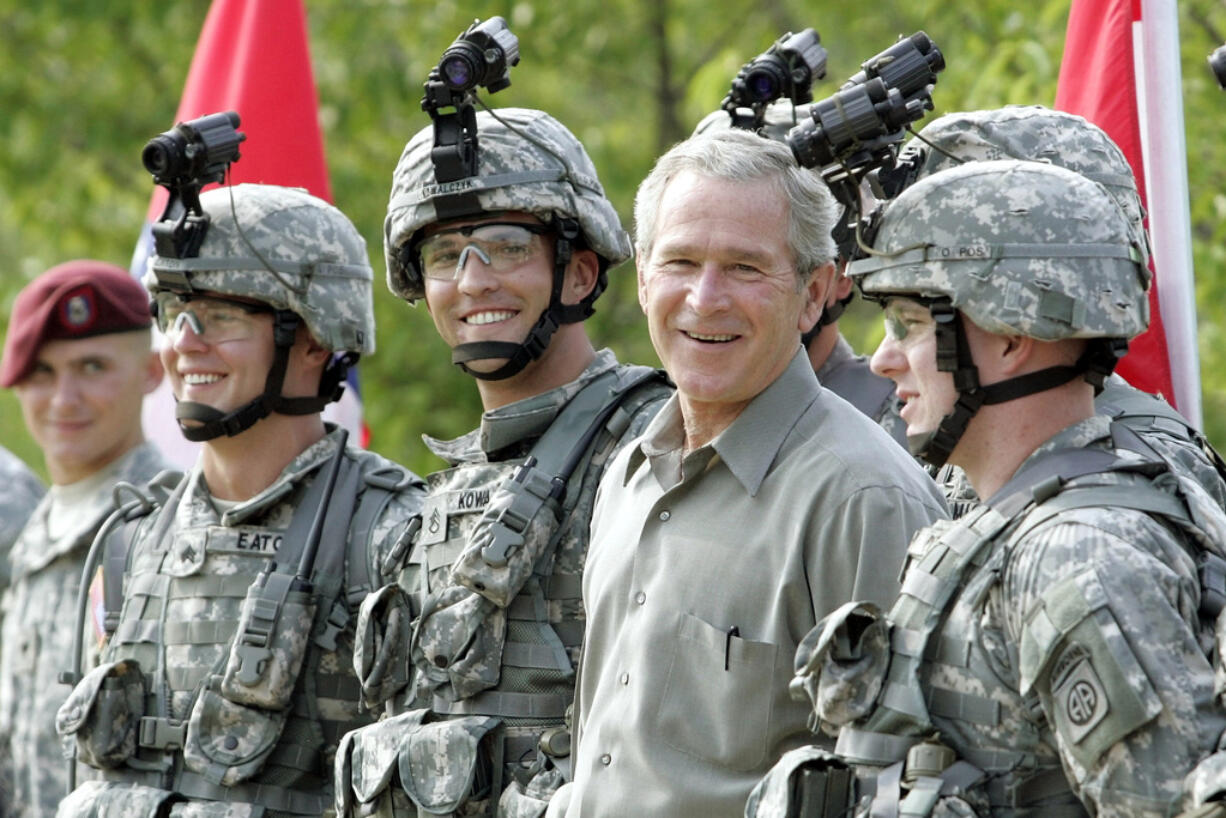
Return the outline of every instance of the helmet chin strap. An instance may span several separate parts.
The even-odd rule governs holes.
[[[205,404],[189,401],[177,401],[175,415],[184,437],[191,442],[203,442],[223,436],[236,436],[273,412],[289,415],[304,415],[320,412],[329,402],[339,399],[344,389],[343,382],[348,368],[356,359],[352,354],[335,357],[325,369],[316,397],[286,397],[281,394],[290,351],[301,319],[297,314],[286,310],[275,310],[274,315],[274,335],[275,353],[261,395],[236,409],[226,413]],[[194,421],[190,425],[183,421]]]
[[[817,322],[812,329],[802,335],[801,339],[804,346],[807,350],[813,341],[820,333],[823,328],[837,321],[854,298],[855,294],[853,289],[847,296],[824,308]]]
[[[592,304],[600,290],[599,286],[578,304],[566,305],[561,301],[566,271],[575,250],[579,235],[579,223],[570,219],[555,219],[556,237],[550,302],[524,340],[519,343],[500,341],[483,341],[460,344],[453,348],[451,361],[468,374],[480,380],[494,381],[507,379],[521,372],[529,363],[540,358],[548,347],[554,334],[561,325],[583,321],[594,312]],[[491,372],[481,372],[466,366],[468,362],[485,359],[506,359],[506,363]]]
[[[971,420],[982,406],[1001,403],[1060,386],[1082,376],[1095,387],[1096,392],[1101,391],[1103,382],[1127,349],[1127,341],[1122,339],[1093,339],[1088,342],[1085,351],[1074,364],[1049,367],[985,386],[980,385],[977,368],[973,361],[961,315],[946,298],[930,302],[929,308],[936,325],[937,370],[952,373],[958,397],[952,410],[943,417],[934,431],[918,435],[906,435],[911,454],[938,468],[944,465],[966,430]]]

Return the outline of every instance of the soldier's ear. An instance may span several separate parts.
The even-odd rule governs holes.
[[[568,265],[566,273],[562,300],[564,304],[577,304],[585,297],[591,293],[597,282],[599,274],[599,259],[594,251],[586,249],[574,253]]]
[[[165,370],[159,352],[151,350],[148,354],[144,369],[144,377],[142,386],[143,394],[147,395],[153,392],[159,385],[163,379]]]

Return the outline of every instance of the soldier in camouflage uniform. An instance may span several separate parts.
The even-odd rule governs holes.
[[[400,571],[425,487],[412,473],[371,452],[341,446],[344,432],[321,421],[321,408],[338,397],[348,365],[374,349],[371,271],[363,239],[341,211],[299,189],[243,184],[205,192],[199,199],[210,221],[197,254],[153,256],[145,280],[168,343],[161,352],[177,402],[176,415],[186,438],[203,441],[199,461],[171,492],[103,540],[106,644],[99,665],[79,682],[56,717],[56,728],[74,740],[79,760],[101,771],[62,801],[59,816],[171,816],[193,818],[326,815],[332,806],[331,763],[342,734],[367,722],[352,665],[354,625],[361,599]],[[113,604],[122,579],[122,607]]]
[[[42,482],[22,460],[6,448],[0,446],[0,480],[7,489],[0,499],[0,588],[8,586],[8,553],[35,506],[46,490]]]
[[[395,171],[385,230],[389,287],[411,303],[423,298],[441,336],[453,349],[453,360],[475,378],[485,411],[478,428],[456,440],[425,440],[451,467],[430,476],[422,527],[409,570],[365,606],[358,663],[369,705],[386,710],[382,722],[348,737],[347,752],[338,755],[338,815],[539,815],[569,770],[569,734],[563,719],[572,698],[584,619],[580,586],[597,483],[613,453],[638,434],[670,391],[658,371],[619,364],[610,350],[595,351],[583,323],[606,284],[606,271],[631,255],[628,239],[581,143],[557,120],[538,110],[504,109],[477,114],[478,156],[476,177],[440,187],[431,160],[432,128],[410,139]]]
[[[1062,816],[1066,815],[1163,816],[1178,807],[1182,777],[1214,745],[1226,722],[1214,699],[1210,662],[1214,616],[1220,608],[1226,517],[1197,481],[1179,476],[1132,430],[1095,411],[1093,383],[1108,375],[1124,341],[1145,329],[1149,273],[1133,227],[1104,187],[1064,168],[1032,162],[979,162],[933,174],[897,196],[880,217],[870,257],[850,265],[863,294],[885,304],[887,335],[873,358],[874,369],[896,381],[910,437],[933,439],[987,500],[958,521],[933,525],[911,543],[902,592],[886,619],[869,605],[850,605],[815,627],[798,650],[795,688],[813,699],[817,723],[839,736],[835,754],[811,747],[786,757],[751,797],[746,816],[788,815],[788,785],[813,795],[824,782],[839,792],[825,810],[808,806],[806,814]]]
[[[822,386],[838,395],[874,420],[902,445],[906,446],[905,425],[897,415],[902,405],[895,395],[891,381],[871,372],[867,355],[857,355],[838,328],[838,320],[854,296],[853,283],[844,273],[851,247],[839,241],[838,272],[816,326],[801,337],[811,363]],[[785,99],[767,106],[762,136],[783,142],[791,128],[808,118],[809,105],[797,106]],[[705,117],[695,129],[694,134],[731,128],[731,119],[727,111],[718,110]]]
[[[952,113],[931,121],[902,151],[896,169],[881,174],[885,192],[892,195],[921,178],[965,162],[1010,159],[1038,160],[1071,169],[1104,186],[1127,215],[1137,242],[1148,258],[1148,240],[1143,221],[1145,215],[1130,166],[1118,147],[1101,129],[1079,116],[1038,106],[1008,106],[998,109]],[[1175,470],[1196,479],[1225,510],[1226,490],[1222,461],[1203,435],[1162,398],[1138,390],[1117,374],[1110,375],[1095,402],[1098,412],[1121,422],[1141,436]],[[958,469],[946,465],[938,474],[955,519],[979,499]]]
[[[103,262],[80,260],[57,265],[31,282],[15,299],[0,376],[0,385],[15,390],[29,431],[41,448],[52,485],[41,501],[25,508],[30,517],[8,556],[12,579],[0,602],[4,617],[0,654],[0,754],[4,758],[0,815],[51,816],[68,791],[67,770],[53,718],[70,691],[58,682],[58,673],[70,667],[77,621],[74,615],[87,549],[112,507],[112,491],[120,481],[143,485],[169,466],[154,447],[144,440],[141,425],[141,402],[160,382],[164,371],[152,347],[147,292],[123,269]]]

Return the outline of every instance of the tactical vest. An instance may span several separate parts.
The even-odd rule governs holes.
[[[597,376],[565,405],[526,457],[500,462],[466,463],[432,475],[421,528],[403,585],[413,589],[411,608],[422,613],[414,624],[412,655],[415,676],[407,707],[391,707],[392,718],[351,735],[338,755],[338,779],[349,778],[353,788],[344,801],[338,791],[337,816],[359,814],[394,815],[436,814],[493,815],[504,789],[522,795],[545,778],[558,787],[569,764],[569,733],[563,725],[574,691],[574,670],[583,636],[582,571],[587,537],[567,541],[576,524],[577,503],[592,499],[591,484],[642,407],[662,397],[663,374],[650,368],[622,366]],[[527,796],[542,813],[548,793]],[[394,769],[399,770],[400,788],[390,784]],[[383,604],[373,598],[366,607]]]
[[[57,721],[62,733],[76,733],[81,760],[102,769],[102,779],[136,785],[154,802],[170,793],[200,802],[225,802],[287,815],[322,815],[330,806],[328,762],[322,753],[364,718],[358,716],[359,687],[351,672],[351,643],[341,636],[350,626],[351,613],[372,588],[367,549],[373,527],[394,495],[406,485],[409,475],[400,468],[368,470],[347,455],[339,459],[335,485],[329,496],[322,475],[335,455],[310,479],[287,484],[267,502],[272,509],[293,500],[288,519],[267,519],[259,525],[173,527],[188,480],[183,480],[162,507],[120,529],[105,545],[105,578],[113,602],[116,572],[123,571],[122,610],[105,616],[110,638],[102,665],[77,686]],[[292,576],[319,509],[327,509],[308,594],[277,578]],[[256,593],[259,583],[287,588],[278,603]],[[246,671],[234,657],[255,651]],[[131,549],[137,539],[150,547]]]
[[[831,778],[825,771],[846,763],[857,771],[856,787],[845,790],[845,800],[813,815],[832,817],[856,805],[854,814],[880,818],[929,814],[940,797],[960,797],[995,816],[1082,816],[1086,811],[1072,791],[1053,747],[1046,756],[1015,749],[1019,738],[1036,735],[1045,719],[1034,691],[1024,694],[1018,663],[1047,649],[1049,645],[1009,645],[1003,633],[981,629],[979,613],[1011,554],[1002,541],[1015,542],[1054,515],[1074,508],[1114,506],[1138,510],[1160,517],[1185,534],[1184,542],[1203,567],[1201,630],[1211,632],[1223,589],[1221,547],[1202,507],[1156,486],[1153,477],[1168,470],[1156,457],[1144,462],[1123,459],[1105,450],[1069,449],[1048,453],[1027,466],[986,503],[977,506],[960,519],[930,526],[909,545],[902,590],[890,613],[890,660],[873,710],[866,720],[841,727],[833,759],[796,755],[793,769],[771,774],[793,777],[807,765],[820,773],[813,778],[825,786]],[[939,732],[939,741],[955,750],[941,765],[915,773],[915,756]],[[1144,452],[1147,448],[1131,431],[1116,424],[1112,429],[1117,447]],[[1008,682],[1008,702],[975,694],[979,677],[993,690]],[[1053,622],[1052,641],[1072,623]]]

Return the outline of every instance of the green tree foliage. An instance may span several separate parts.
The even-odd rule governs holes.
[[[813,89],[818,98],[830,93],[865,60],[901,36],[923,28],[939,44],[948,62],[935,91],[937,112],[1020,103],[1052,104],[1070,0],[1042,0],[1022,6],[1007,0],[980,0],[972,7],[933,0],[814,6],[794,0],[576,0],[563,6],[535,0],[457,2],[453,0],[352,0],[343,4],[307,0],[312,55],[335,202],[365,234],[378,278],[383,277],[382,224],[392,169],[407,139],[430,122],[419,106],[422,81],[443,50],[472,19],[502,14],[520,38],[522,63],[512,71],[512,87],[488,98],[490,105],[539,107],[555,113],[584,140],[627,226],[635,188],[657,155],[718,106],[738,68],[785,31],[814,26],[829,52],[828,76]],[[137,156],[146,139],[171,125],[207,5],[202,1],[164,3],[0,0],[0,112],[0,330],[19,287],[48,266],[69,258],[94,255],[126,266],[153,187]],[[1204,64],[1226,29],[1226,8],[1220,0],[1184,0],[1180,9],[1206,424],[1220,446],[1226,438],[1226,377],[1223,373],[1226,236],[1226,141],[1220,138],[1226,103]],[[451,437],[472,427],[481,411],[471,380],[453,367],[423,305],[410,308],[377,283],[378,352],[361,365],[363,392],[375,448],[423,472],[438,466],[420,443],[420,433]],[[628,360],[655,362],[635,297],[633,264],[618,268],[592,322],[593,334]],[[33,463],[38,461],[10,394],[0,395],[0,441]],[[855,346],[869,351],[881,335],[876,310],[857,305],[841,323]]]

